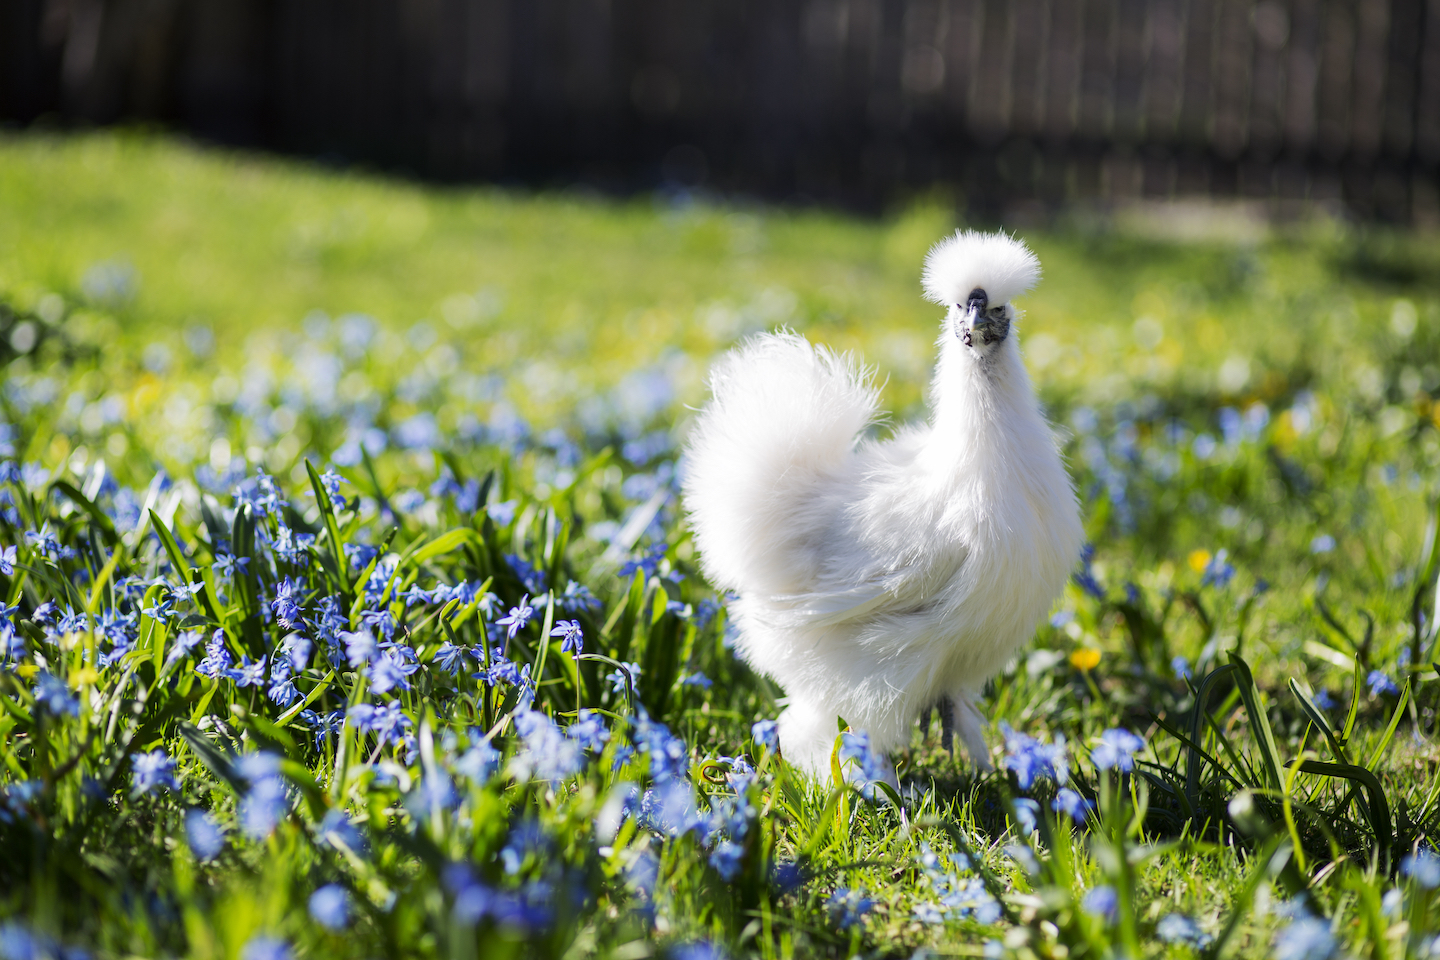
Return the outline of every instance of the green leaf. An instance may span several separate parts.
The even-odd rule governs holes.
[[[152,508],[148,513],[153,528],[160,539],[175,568],[179,571],[184,581],[189,582],[191,568],[170,530]]]
[[[1326,737],[1336,758],[1343,763],[1350,762],[1343,745],[1328,720],[1299,682],[1293,676],[1288,683],[1290,689],[1311,721]]]
[[[1237,685],[1251,722],[1265,772],[1272,788],[1279,794],[1284,794],[1285,785],[1281,773],[1282,764],[1260,693],[1257,688],[1248,664],[1242,657],[1232,652],[1230,656],[1231,664],[1237,668]]]

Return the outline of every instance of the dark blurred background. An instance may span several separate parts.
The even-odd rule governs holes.
[[[0,118],[10,124],[64,126],[150,121],[219,142],[389,169],[440,180],[583,185],[620,192],[664,186],[876,210],[917,191],[947,187],[975,215],[1037,215],[1078,202],[1200,195],[1264,199],[1276,210],[1314,200],[1364,218],[1435,225],[1440,217],[1440,0],[569,0],[0,0]]]

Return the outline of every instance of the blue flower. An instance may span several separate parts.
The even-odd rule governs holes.
[[[242,661],[239,666],[226,672],[226,675],[233,679],[238,687],[242,687],[254,685],[258,686],[264,683],[266,672],[267,657],[263,656],[257,661],[251,662],[247,656],[242,656]]]
[[[464,656],[469,652],[466,648],[452,644],[447,640],[441,644],[431,660],[453,676],[458,675],[464,667]]]
[[[841,762],[854,761],[856,766],[851,771],[847,771],[847,780],[859,783],[862,796],[873,797],[875,790],[873,784],[877,781],[886,781],[893,773],[884,758],[874,751],[868,733],[863,731],[842,733],[839,755]]]
[[[417,605],[427,605],[435,602],[435,598],[431,593],[424,590],[417,585],[412,585],[402,596],[407,609]]]
[[[1236,573],[1236,569],[1227,561],[1227,550],[1223,548],[1215,553],[1206,566],[1202,575],[1201,586],[1214,586],[1218,589],[1223,589],[1228,586]]]
[[[396,688],[407,690],[411,687],[407,677],[419,669],[419,664],[402,659],[397,650],[387,650],[372,662],[367,673],[373,691],[377,694],[385,694]]]
[[[654,544],[644,553],[624,564],[619,571],[619,576],[628,577],[638,572],[643,574],[646,580],[655,575],[668,550],[668,545],[662,541]]]
[[[681,681],[682,686],[697,687],[704,690],[708,690],[713,686],[713,682],[701,672],[697,671],[684,677]]]
[[[1082,910],[1091,915],[1103,919],[1107,924],[1114,921],[1118,908],[1118,896],[1114,888],[1110,886],[1101,886],[1092,889],[1086,893],[1081,902]]]
[[[543,712],[529,710],[516,714],[514,722],[522,743],[522,748],[515,758],[516,778],[522,781],[534,778],[553,781],[562,779],[577,773],[583,768],[585,760],[582,745],[569,738]]]
[[[1123,772],[1128,772],[1134,769],[1134,754],[1144,747],[1144,741],[1138,736],[1127,730],[1115,728],[1102,732],[1101,741],[1091,752],[1091,760],[1099,770],[1116,768]]]
[[[739,873],[744,851],[742,847],[728,840],[724,840],[717,844],[709,857],[709,863],[727,882],[734,880]]]
[[[1440,856],[1433,851],[1421,848],[1415,853],[1404,858],[1401,863],[1401,872],[1412,879],[1420,886],[1426,889],[1435,889],[1440,886]]]
[[[133,784],[138,793],[147,793],[157,787],[165,787],[171,790],[179,791],[180,786],[174,775],[175,761],[162,750],[158,749],[151,752],[136,754],[132,760]]]
[[[576,721],[566,728],[566,736],[581,744],[584,748],[597,753],[603,749],[604,745],[610,738],[610,733],[605,725],[603,715],[591,710],[582,709],[578,712]]]
[[[370,662],[378,650],[378,646],[372,633],[367,629],[357,631],[342,631],[338,633],[338,639],[344,644],[348,664],[353,669],[357,669]]]
[[[689,748],[683,740],[672,735],[664,724],[653,721],[642,711],[636,723],[635,740],[639,749],[649,757],[651,777],[659,784],[672,779],[684,779],[689,773]]]
[[[1068,780],[1068,763],[1064,739],[1057,738],[1053,744],[1045,744],[1032,737],[1015,731],[1007,724],[1001,723],[1001,729],[1005,739],[1006,754],[1001,763],[1001,767],[1014,772],[1020,789],[1028,791],[1038,778],[1048,776],[1063,786]]]
[[[78,700],[71,692],[65,682],[46,671],[41,671],[36,677],[33,694],[38,705],[43,706],[46,711],[55,716],[69,715],[78,716],[80,704]]]
[[[176,637],[172,646],[166,655],[165,666],[169,667],[188,656],[203,639],[203,633],[192,630],[183,632]]]
[[[16,546],[12,545],[0,549],[0,574],[10,576],[14,574],[14,565],[18,562]]]
[[[847,929],[863,922],[863,917],[874,908],[875,902],[866,895],[863,889],[859,887],[853,888],[839,887],[830,896],[828,902],[835,921],[841,929]]]
[[[527,593],[521,600],[517,606],[511,608],[507,616],[496,621],[498,625],[506,627],[507,639],[513,639],[521,628],[527,625],[535,611],[529,604],[529,596]]]
[[[1213,942],[1213,937],[1202,929],[1196,920],[1183,914],[1171,913],[1162,918],[1156,927],[1156,935],[1165,942],[1175,944],[1187,944],[1200,951]]]
[[[1377,670],[1372,670],[1367,677],[1367,683],[1372,697],[1377,697],[1383,695],[1398,695],[1400,691],[1395,682],[1384,672]]]
[[[592,611],[600,608],[601,604],[586,586],[572,580],[567,583],[557,602],[563,612],[572,614]]]
[[[337,884],[329,884],[316,889],[309,898],[308,907],[310,915],[322,926],[331,931],[338,931],[345,928],[349,921],[349,896],[345,889]]]
[[[225,841],[223,828],[207,813],[198,809],[191,809],[186,813],[185,822],[186,839],[191,849],[199,860],[208,860],[217,856],[224,847]]]
[[[1190,665],[1188,661],[1185,657],[1176,655],[1171,661],[1171,666],[1172,670],[1178,678],[1188,680],[1192,678],[1192,673]]]
[[[251,938],[242,950],[240,956],[240,960],[292,960],[293,955],[287,942],[281,939],[264,934],[260,934]]]
[[[642,672],[638,663],[627,663],[607,675],[606,679],[611,683],[613,692],[624,693],[631,687],[638,687],[638,680]]]
[[[487,740],[481,740],[472,746],[454,762],[454,769],[469,780],[476,786],[483,786],[498,766],[500,754]]]
[[[577,655],[582,652],[584,639],[581,625],[575,620],[560,620],[550,632],[551,637],[561,637],[561,651]]]
[[[1027,836],[1035,833],[1039,811],[1039,805],[1035,800],[1027,798],[1019,798],[1014,801],[1014,811],[1022,835]]]
[[[268,837],[288,809],[288,799],[285,785],[279,774],[281,758],[273,754],[259,752],[243,755],[237,763],[237,772],[250,782],[249,789],[241,799],[237,809],[242,831],[252,840],[259,841]]]
[[[763,747],[771,751],[778,749],[778,725],[776,721],[771,719],[762,719],[752,724],[751,732],[753,741],[757,747]]]
[[[1335,954],[1338,946],[1327,921],[1303,914],[1278,933],[1274,942],[1274,960],[1327,960]]]
[[[196,672],[208,677],[217,678],[227,675],[233,663],[233,659],[225,642],[225,635],[223,629],[217,629],[213,633],[205,648],[205,656],[196,668]]]
[[[1052,810],[1064,813],[1077,823],[1082,823],[1090,810],[1094,809],[1094,802],[1085,798],[1073,789],[1066,787],[1059,790],[1052,803]]]
[[[1317,536],[1311,541],[1310,548],[1311,553],[1316,555],[1321,554],[1328,553],[1334,550],[1336,546],[1336,541],[1334,537],[1328,534],[1322,534]]]

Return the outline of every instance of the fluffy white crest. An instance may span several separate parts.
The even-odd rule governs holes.
[[[957,231],[954,235],[939,242],[927,253],[922,281],[927,298],[936,303],[948,306],[964,303],[973,289],[984,289],[991,304],[1003,304],[1031,289],[1039,280],[1040,262],[1023,242],[1002,233],[987,234],[975,231]]]

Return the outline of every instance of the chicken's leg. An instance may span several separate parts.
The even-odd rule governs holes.
[[[986,721],[976,705],[978,694],[967,690],[957,690],[948,698],[954,703],[953,718],[954,727],[959,733],[971,760],[980,772],[988,772],[994,769],[989,757],[989,751],[983,732]]]

